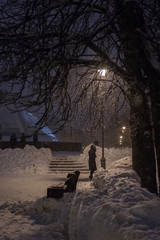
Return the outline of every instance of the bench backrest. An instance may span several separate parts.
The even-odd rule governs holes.
[[[65,185],[67,185],[66,190],[68,192],[72,192],[76,190],[76,188],[78,180],[80,173],[80,171],[76,170],[78,171],[72,172],[74,173],[69,173],[67,176],[67,180],[65,181]]]

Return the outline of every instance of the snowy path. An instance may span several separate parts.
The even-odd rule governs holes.
[[[16,176],[8,177],[10,176],[4,177],[0,177],[0,204],[2,204],[6,202],[7,201],[11,202],[24,201],[34,201],[38,199],[39,198],[46,196],[47,192],[47,187],[51,186],[52,185],[57,185],[60,183],[65,182],[67,174],[49,174],[47,175],[32,175],[20,176],[14,177]],[[81,174],[79,178],[79,180],[77,184],[77,190],[80,189],[84,189],[89,187],[91,182],[91,181],[88,180],[88,175],[86,174]]]
[[[1,204],[9,200],[10,202],[23,201],[34,201],[41,197],[45,196],[47,187],[54,184],[56,185],[60,182],[63,182],[65,178],[64,175],[60,176],[61,175],[56,176],[50,175],[28,175],[24,176],[20,176],[14,177],[16,176],[6,177],[0,177],[0,183],[1,181],[0,188],[1,197],[0,200],[0,204]]]
[[[71,208],[75,193],[67,194],[61,199],[46,199],[46,193],[47,187],[52,185],[56,185],[61,182],[64,182],[66,178],[66,174],[61,175],[53,174],[47,175],[36,175],[4,177],[0,177],[0,191],[1,195],[0,202],[0,234],[1,232],[0,240],[59,240],[68,240],[68,225],[69,221],[68,217]],[[88,181],[88,175],[82,174],[79,179],[77,186],[77,192],[82,189],[90,189],[92,181]]]

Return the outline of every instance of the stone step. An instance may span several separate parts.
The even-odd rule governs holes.
[[[59,161],[59,160],[63,161],[67,161],[71,159],[73,159],[68,157],[69,158],[66,157],[62,157],[56,158],[58,157],[53,157],[54,162],[55,161]]]
[[[76,156],[77,155],[73,156],[53,156],[53,159],[74,159],[72,158],[76,159],[75,158],[77,159],[82,157],[78,155]]]
[[[52,168],[56,169],[54,168],[61,168],[59,169],[68,168],[87,168],[87,166],[83,165],[75,165],[69,166],[71,165],[66,165],[60,166],[62,165],[57,166],[51,165],[49,166],[50,170]]]
[[[57,172],[62,173],[60,172],[64,173],[64,172],[68,173],[72,172],[76,170],[80,170],[79,171],[84,173],[84,172],[88,173],[89,171],[89,169],[85,168],[81,168],[77,167],[73,168],[75,167],[70,168],[72,167],[68,168],[70,167],[65,167],[63,168],[49,168],[48,171],[49,173],[53,172]]]
[[[67,165],[71,166],[72,165],[85,165],[83,163],[75,162],[70,162],[68,163],[64,162],[60,162],[54,163],[56,162],[51,162],[50,161],[49,166],[55,165],[53,166]]]
[[[82,160],[80,156],[79,155],[71,156],[66,156],[62,155],[64,156],[54,156],[52,161],[50,161],[49,166],[49,173],[66,173],[64,172],[68,173],[72,172],[76,170],[79,170],[80,172],[87,173],[89,172],[88,168]]]
[[[54,160],[54,159],[49,162],[56,162],[54,163],[63,162],[69,163],[70,161],[70,163],[79,162],[83,162],[80,160],[75,159],[61,160],[62,159]]]
[[[66,174],[74,172],[75,170],[79,170],[81,174],[82,173],[88,173],[89,175],[89,170],[85,169],[63,169],[59,170],[55,169],[53,170],[49,171],[51,170],[48,171],[49,174],[56,173],[66,173]]]
[[[63,163],[61,164],[65,163],[68,164],[81,163],[78,161],[50,161],[50,164],[54,163],[56,164]]]

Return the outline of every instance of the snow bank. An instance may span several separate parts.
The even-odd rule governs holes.
[[[0,167],[1,165],[0,171],[0,175],[3,176],[10,175],[8,176],[14,175],[19,176],[17,175],[36,174],[42,174],[47,172],[48,168],[48,164],[49,162],[52,158],[52,154],[50,150],[51,149],[45,148],[37,149],[36,147],[28,145],[26,145],[24,149],[17,148],[13,149],[3,149],[5,150],[0,149]]]
[[[121,159],[125,157],[133,155],[132,154],[132,149],[127,147],[125,148],[104,148],[104,156],[106,159],[106,168],[110,167],[111,164],[115,161]],[[102,148],[98,146],[96,146],[96,156],[97,156],[96,160],[97,168],[99,169],[101,168],[101,164],[100,160],[102,156]],[[83,160],[85,164],[88,164],[88,153],[90,149],[91,144],[84,149],[83,154]]]
[[[138,176],[131,168],[131,158],[127,157],[113,163],[109,171],[97,171],[94,177],[93,187],[89,192],[83,191],[76,194],[72,206],[70,214],[70,240],[79,240],[84,239],[91,240],[95,240],[99,239],[104,240],[108,239],[109,240],[151,240],[149,239],[159,240],[160,232],[160,211],[159,213],[160,200],[157,196],[140,187],[140,180]]]

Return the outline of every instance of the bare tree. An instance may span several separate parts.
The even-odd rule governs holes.
[[[90,106],[96,107],[94,96],[97,96],[98,82],[94,88],[95,82],[95,77],[98,69],[106,68],[113,73],[112,84],[106,95],[106,99],[109,99],[110,92],[117,85],[122,93],[126,95],[129,101],[131,109],[130,119],[133,153],[133,168],[137,171],[141,178],[142,182],[142,186],[146,187],[153,192],[159,193],[159,177],[160,173],[159,169],[160,149],[160,113],[159,109],[160,103],[159,88],[160,62],[159,32],[160,20],[159,15],[160,5],[158,0],[143,0],[139,3],[134,0],[130,1],[118,0],[92,0],[87,1],[61,0],[56,1],[44,0],[32,1],[34,0],[10,1],[5,0],[0,4],[0,71],[2,87],[6,86],[9,92],[6,101],[9,104],[14,102],[19,110],[32,107],[33,110],[37,110],[42,112],[41,117],[38,123],[41,127],[45,121],[54,121],[59,129],[70,118],[73,108],[72,104],[80,101],[87,94],[87,90],[93,88],[91,102]],[[122,79],[126,84],[120,84]]]

